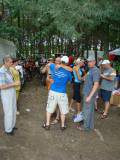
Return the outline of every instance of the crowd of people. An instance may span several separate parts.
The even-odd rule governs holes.
[[[76,112],[73,118],[74,123],[79,123],[78,128],[79,130],[83,130],[87,131],[94,130],[94,113],[95,109],[98,110],[97,101],[98,97],[102,99],[105,106],[104,110],[101,114],[101,119],[107,118],[109,112],[110,106],[110,100],[115,84],[116,71],[112,68],[109,60],[105,60],[102,58],[99,59],[99,63],[97,64],[94,56],[89,56],[87,60],[78,57],[69,64],[69,57],[65,56],[60,57],[56,57],[55,61],[51,58],[49,59],[47,64],[43,67],[41,73],[44,74],[46,73],[46,84],[48,91],[48,97],[46,109],[46,119],[42,127],[47,130],[49,130],[51,125],[57,123],[61,120],[61,127],[60,127],[62,131],[67,128],[66,121],[66,117],[69,111]],[[5,133],[8,135],[13,135],[16,129],[16,115],[19,115],[20,113],[18,102],[21,86],[24,80],[24,75],[22,67],[19,60],[11,58],[9,55],[4,57],[2,66],[0,69],[0,91],[3,108],[4,114],[4,123]],[[67,85],[69,82],[70,89],[73,91],[71,100],[68,100],[67,89]],[[31,65],[27,65],[27,70],[36,64],[31,62]],[[51,120],[52,115],[56,112],[55,119]],[[76,102],[76,107],[73,108],[73,103]]]
[[[76,123],[80,122],[77,128],[80,130],[91,131],[89,130],[94,130],[94,112],[95,110],[99,110],[99,108],[97,104],[98,98],[102,98],[100,99],[103,100],[104,104],[104,110],[100,112],[101,114],[101,119],[104,119],[108,117],[108,115],[110,107],[110,101],[112,94],[113,89],[114,91],[115,83],[116,71],[112,68],[111,63],[110,61],[101,57],[99,57],[98,61],[99,59],[98,66],[97,64],[94,56],[92,56],[88,57],[87,61],[83,59],[79,58],[77,58],[72,66],[72,68],[68,66],[69,60],[70,59],[66,56],[61,57],[63,58],[57,57],[54,63],[52,59],[51,59],[47,65],[43,68],[43,73],[47,72],[47,76],[46,81],[47,89],[49,90],[46,111],[46,118],[45,122],[42,127],[47,130],[49,130],[51,124],[55,124],[58,123],[60,118],[61,118],[61,130],[65,130],[66,128],[66,123],[65,118],[69,111],[75,111],[76,109],[76,113],[73,117],[73,121]],[[70,80],[71,88],[73,90],[72,97],[69,104],[68,100],[67,91],[66,93],[67,84]],[[54,113],[56,110],[56,115],[55,119],[51,122],[51,117]],[[76,104],[76,108],[74,107],[73,109],[72,105],[75,100]]]

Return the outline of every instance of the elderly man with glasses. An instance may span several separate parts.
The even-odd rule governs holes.
[[[0,82],[1,98],[3,106],[4,116],[4,121],[5,133],[8,135],[13,135],[14,133],[16,121],[16,93],[15,86],[21,85],[20,84],[20,82],[16,81],[15,83],[14,81],[11,73],[10,70],[9,70],[12,65],[12,58],[8,55],[9,56],[5,56],[3,60],[4,64],[3,65],[0,69]]]

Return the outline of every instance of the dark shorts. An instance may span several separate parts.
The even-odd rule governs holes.
[[[79,103],[81,102],[80,89],[80,83],[78,83],[74,82],[74,86],[73,99]]]
[[[112,91],[109,91],[101,89],[100,92],[101,98],[102,98],[104,102],[109,102],[111,97]]]

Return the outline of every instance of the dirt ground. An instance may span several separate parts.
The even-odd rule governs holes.
[[[63,132],[60,129],[60,125],[52,126],[50,131],[46,131],[41,127],[43,123],[45,116],[45,112],[47,96],[47,92],[44,87],[40,86],[38,81],[34,80],[34,81],[27,83],[21,94],[20,99],[20,105],[21,115],[17,117],[17,125],[18,129],[14,136],[7,136],[4,134],[0,136],[0,160],[68,160],[66,159],[73,160],[120,160],[120,108],[115,107],[111,107],[111,112],[110,110],[109,118],[105,120],[100,120],[100,115],[96,112],[95,119],[96,132],[92,132],[88,133],[78,131],[72,121],[72,114],[70,113],[67,118],[68,129]],[[0,130],[3,130],[3,116],[2,107],[0,104]]]

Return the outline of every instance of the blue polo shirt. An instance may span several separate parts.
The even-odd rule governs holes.
[[[68,81],[72,81],[72,77],[71,72],[68,71],[61,67],[57,69],[55,68],[55,64],[51,64],[50,67],[51,72],[52,74],[51,73],[52,78],[54,81],[55,82],[51,84],[50,90],[61,93],[66,93],[66,88]]]

